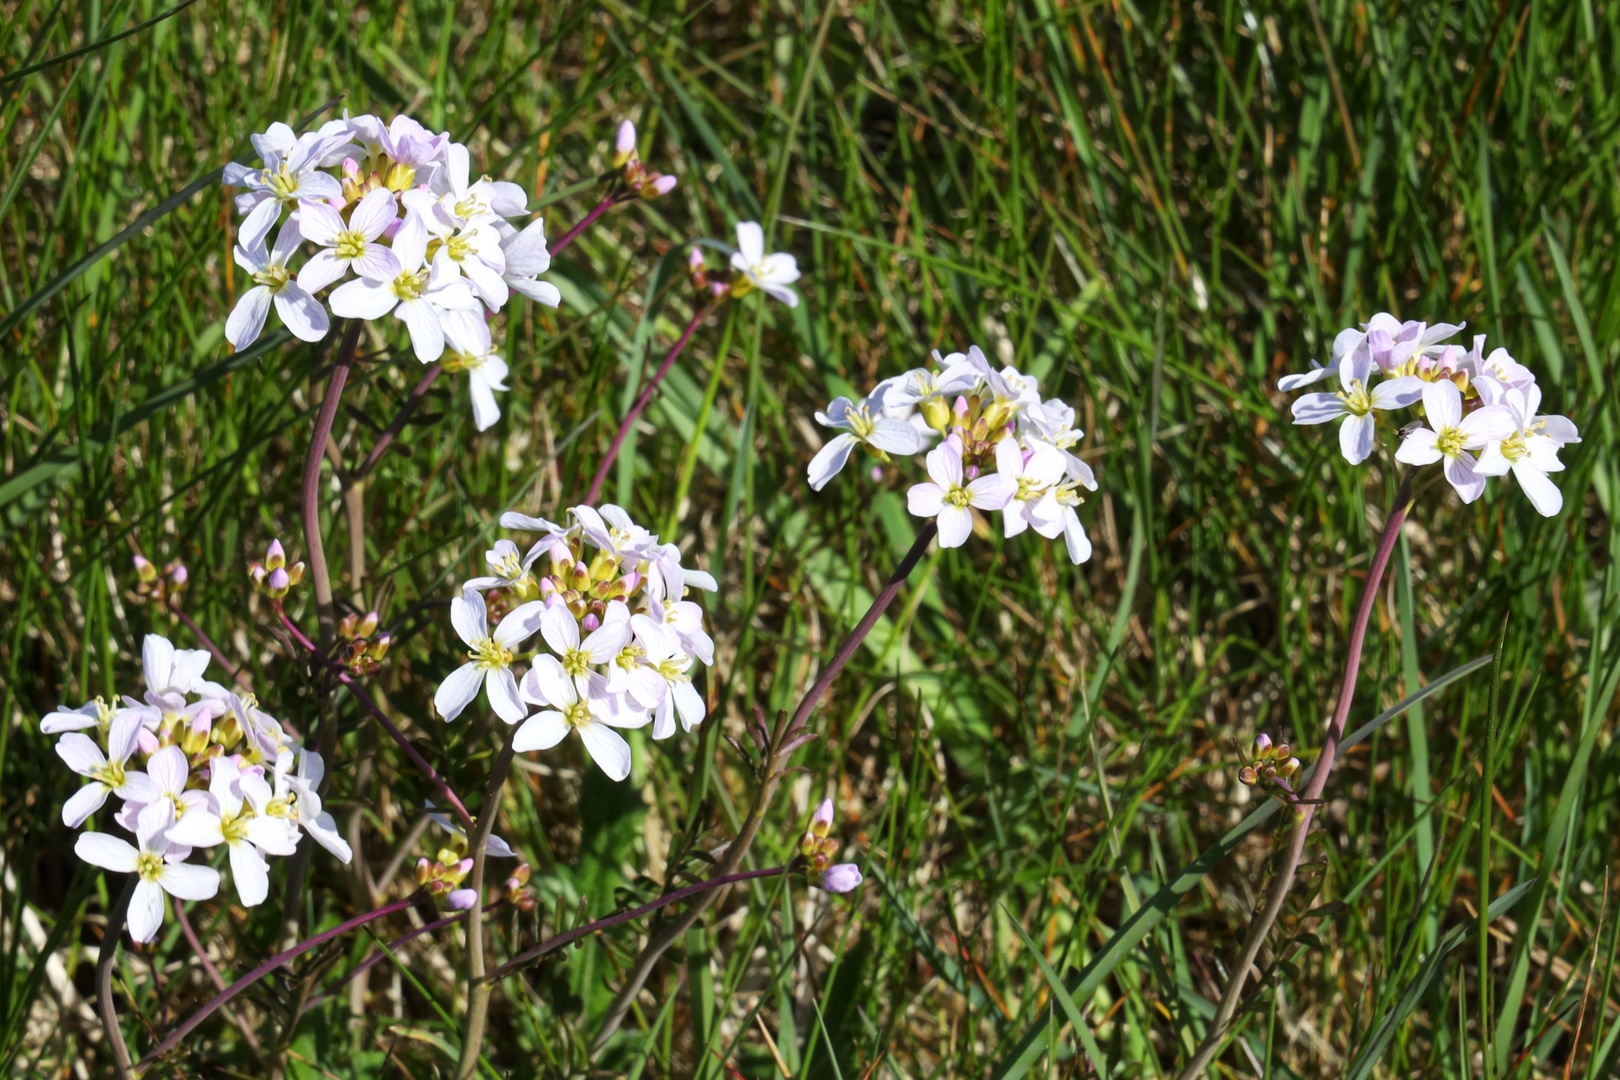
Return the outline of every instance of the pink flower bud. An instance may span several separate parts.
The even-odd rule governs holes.
[[[835,812],[833,801],[829,798],[824,800],[816,809],[811,818],[810,829],[819,836],[825,836],[829,833],[834,820]]]
[[[1253,749],[1254,753],[1257,758],[1263,758],[1267,756],[1272,746],[1272,742],[1267,734],[1262,733],[1256,736]]]
[[[863,881],[863,876],[855,864],[839,864],[830,867],[822,874],[819,886],[826,891],[836,893],[848,893],[859,887]]]
[[[594,632],[601,624],[599,617],[594,613],[587,613],[581,621],[581,629],[587,633]]]
[[[627,119],[619,126],[616,137],[615,147],[616,153],[628,155],[636,150],[636,131],[634,123]]]
[[[138,553],[134,558],[134,565],[139,581],[150,583],[155,580],[157,575],[156,569],[152,563]]]
[[[182,586],[189,580],[189,571],[184,565],[177,562],[173,564],[169,574],[172,583],[177,586]]]
[[[689,249],[688,260],[689,269],[695,272],[703,270],[705,263],[705,259],[701,250],[696,247]]]
[[[668,194],[677,186],[677,178],[672,175],[662,174],[654,178],[649,185],[644,187],[642,193],[644,197],[656,197]]]
[[[270,595],[278,598],[284,596],[291,587],[290,577],[284,568],[278,567],[271,571],[267,579],[267,587]]]
[[[265,565],[270,570],[281,568],[286,564],[285,553],[279,539],[273,539],[267,550]]]
[[[454,910],[468,910],[477,902],[477,892],[472,889],[459,889],[449,893],[447,900],[448,906]]]

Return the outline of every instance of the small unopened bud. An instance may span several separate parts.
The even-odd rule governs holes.
[[[290,589],[292,584],[290,576],[285,568],[276,568],[270,572],[266,580],[266,589],[270,596],[278,599],[284,597]]]
[[[358,616],[351,612],[340,620],[337,628],[339,636],[347,640],[353,640],[357,635]]]
[[[419,884],[426,884],[432,875],[434,866],[426,857],[420,857],[416,866],[416,878]]]
[[[637,156],[636,135],[636,130],[632,121],[626,120],[621,123],[617,131],[615,143],[615,154],[612,161],[613,168],[620,168]]]
[[[640,194],[643,199],[651,200],[667,194],[677,186],[677,178],[672,175],[658,174],[642,184],[640,190]]]
[[[1256,769],[1251,766],[1245,766],[1239,770],[1238,777],[1239,781],[1246,786],[1253,786],[1257,783],[1259,778]]]
[[[450,892],[447,898],[447,904],[453,910],[466,910],[472,907],[477,901],[477,891],[470,889],[460,889]]]
[[[391,644],[391,634],[383,632],[370,642],[367,650],[372,660],[377,661],[383,660],[387,653]]]
[[[832,800],[829,798],[824,800],[816,809],[812,816],[809,827],[811,832],[820,837],[825,837],[829,834],[834,818],[834,805]]]
[[[1286,778],[1291,778],[1301,769],[1301,763],[1297,757],[1291,757],[1277,767],[1278,773]]]
[[[186,566],[178,561],[173,561],[166,568],[167,575],[174,587],[183,587],[189,579],[189,572]]]
[[[134,564],[137,576],[141,582],[150,584],[155,581],[158,575],[156,567],[146,558],[138,554],[134,558]]]
[[[601,626],[601,619],[593,612],[585,615],[580,621],[582,631],[589,633],[593,632]]]
[[[855,864],[839,864],[827,868],[820,876],[819,887],[826,891],[840,894],[854,891],[863,883],[863,876]]]
[[[272,570],[283,567],[286,563],[285,554],[283,547],[279,539],[273,539],[269,545],[264,565],[268,570]]]
[[[923,416],[925,421],[931,429],[943,433],[949,425],[951,417],[951,409],[943,399],[935,397],[925,401],[923,405]]]
[[[305,573],[306,567],[304,562],[300,561],[287,567],[287,575],[290,586],[295,587],[302,583]]]
[[[1256,758],[1264,759],[1268,756],[1272,746],[1272,742],[1270,738],[1267,734],[1261,733],[1256,736],[1253,746],[1253,753]]]
[[[371,637],[376,631],[380,621],[380,617],[376,611],[371,611],[358,621],[357,632],[360,637]]]

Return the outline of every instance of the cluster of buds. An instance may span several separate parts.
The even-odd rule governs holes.
[[[377,671],[391,644],[391,636],[387,631],[378,633],[379,615],[374,610],[363,617],[352,613],[340,620],[337,630],[340,640],[335,658],[353,675],[370,675]]]
[[[305,572],[305,564],[301,561],[291,564],[287,564],[284,550],[278,538],[270,542],[264,562],[252,561],[249,565],[249,575],[255,590],[278,600],[286,596],[288,592],[302,582]]]
[[[149,560],[137,553],[133,560],[137,579],[134,591],[137,598],[163,605],[186,585],[189,575],[187,568],[178,560],[172,560],[160,570]]]
[[[506,902],[525,912],[531,911],[537,906],[538,900],[534,892],[526,886],[532,873],[528,863],[522,863],[515,870],[502,884],[502,896]]]
[[[672,191],[677,183],[676,177],[649,170],[639,159],[636,143],[637,139],[636,130],[632,121],[624,120],[618,129],[615,142],[615,152],[612,161],[613,168],[619,170],[623,183],[634,193],[645,199],[653,199]]]
[[[1253,745],[1253,761],[1240,769],[1238,778],[1241,783],[1250,787],[1263,783],[1274,783],[1280,778],[1285,781],[1295,776],[1301,769],[1301,763],[1297,757],[1292,757],[1288,743],[1273,744],[1269,736],[1263,733],[1257,736]]]
[[[448,847],[439,850],[434,860],[419,858],[416,869],[416,877],[419,885],[431,896],[443,896],[451,910],[467,910],[478,900],[476,890],[459,887],[473,867],[474,861],[471,857],[461,857],[461,853],[454,847]]]
[[[863,876],[854,864],[833,864],[832,859],[840,849],[840,842],[830,837],[834,816],[834,807],[831,799],[826,799],[818,806],[800,843],[800,851],[809,883],[829,892],[840,893],[851,892],[862,884]]]

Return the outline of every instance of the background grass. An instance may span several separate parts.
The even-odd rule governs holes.
[[[1352,726],[1443,673],[1496,650],[1500,658],[1384,725],[1335,772],[1320,840],[1221,1070],[1243,1076],[1606,1076],[1617,1070],[1615,688],[1620,671],[1615,378],[1619,8],[1603,3],[1154,2],[533,4],[423,0],[371,6],[205,0],[119,39],[166,9],[154,0],[0,3],[0,530],[1,1051],[17,1076],[104,1074],[106,1054],[83,1000],[108,894],[70,855],[57,810],[75,785],[36,726],[51,707],[137,687],[139,635],[188,632],[133,595],[132,554],[189,564],[186,610],[245,667],[266,706],[303,732],[317,719],[306,671],[278,651],[244,568],[277,535],[298,551],[297,478],[320,374],[303,346],[227,355],[222,322],[236,292],[228,194],[204,179],[269,123],[338,107],[412,114],[467,141],[491,174],[524,182],[555,236],[589,209],[616,121],[636,117],[646,161],[682,180],[671,197],[615,212],[556,263],[564,308],[509,307],[506,418],[477,436],[459,380],[446,379],[366,487],[358,529],[334,495],[326,535],[340,595],[383,612],[397,644],[376,684],[414,739],[462,792],[477,791],[496,737],[486,720],[434,721],[427,702],[454,655],[443,602],[476,565],[503,508],[553,512],[581,493],[637,383],[691,312],[683,288],[661,289],[660,259],[756,217],[806,270],[799,309],[738,303],[701,328],[607,490],[717,573],[711,723],[698,735],[640,747],[633,781],[614,787],[567,750],[542,757],[513,784],[500,829],[534,863],[544,905],[601,913],[668,880],[730,834],[753,783],[727,742],[753,707],[789,708],[915,533],[893,479],[849,473],[818,496],[803,483],[815,406],[975,340],[1077,405],[1102,490],[1083,510],[1097,555],[1079,570],[1033,536],[933,555],[814,722],[822,734],[757,847],[758,866],[786,857],[814,799],[835,794],[869,881],[852,902],[767,882],[734,895],[662,965],[598,1072],[636,1076],[922,1077],[1171,1073],[1197,1043],[1264,880],[1273,818],[1205,875],[1174,876],[1252,809],[1231,747],[1264,729],[1313,753],[1338,678],[1347,624],[1394,475],[1344,467],[1331,434],[1292,427],[1273,383],[1373,311],[1467,322],[1540,371],[1549,409],[1574,417],[1587,441],[1565,451],[1564,515],[1543,521],[1508,481],[1471,508],[1426,484],[1377,610]],[[374,970],[366,997],[337,992],[298,1027],[291,1068],[298,1076],[434,1076],[454,1063],[457,938],[443,935]],[[575,1076],[637,935],[628,927],[501,986],[486,1055],[501,1076]],[[425,787],[346,697],[333,699],[344,731],[332,796],[374,874],[411,843]],[[123,959],[126,1031],[142,1047],[211,992],[172,924],[149,955]],[[338,445],[357,462],[418,376],[391,323],[345,400]],[[276,904],[245,913],[220,899],[192,912],[228,979],[271,952]],[[172,1075],[262,1075],[264,1066],[227,1019],[215,1017]],[[307,914],[328,925],[366,903],[352,874],[317,852]],[[270,979],[243,1000],[242,1016],[273,1024],[288,990]],[[503,916],[495,948],[507,955],[536,928]],[[1106,947],[1122,924],[1149,928],[1134,949]],[[1481,905],[1534,880],[1493,923]],[[1084,1010],[1096,1053],[1084,1054],[1068,1005]],[[330,961],[341,972],[374,946],[356,939]]]

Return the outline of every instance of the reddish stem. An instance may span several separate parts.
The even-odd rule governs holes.
[[[443,370],[442,364],[435,363],[430,366],[402,404],[399,411],[357,470],[346,479],[349,487],[362,482],[397,438],[422,399]]]
[[[594,505],[598,499],[607,474],[635,423],[652,398],[653,394],[687,344],[701,321],[711,309],[709,305],[699,305],[677,342],[668,354],[627,413],[593,479],[585,499],[586,504]]]
[[[346,921],[333,928],[311,937],[274,956],[238,979],[203,1005],[142,1058],[136,1068],[142,1069],[169,1052],[204,1020],[250,986],[304,953],[365,924],[404,910],[413,902],[413,897],[408,896]]]
[[[178,922],[189,945],[211,982],[222,992],[225,988],[225,984],[219,971],[210,958],[191,924],[182,900],[174,896],[172,905]],[[224,1013],[240,1030],[248,1044],[256,1054],[262,1054],[261,1044],[251,1027],[238,1015],[227,1008]]]
[[[300,1016],[331,996],[334,992],[355,979],[383,960],[388,954],[395,951],[419,937],[447,927],[467,917],[467,911],[461,911],[440,918],[414,929],[389,943],[386,952],[380,950],[372,954],[353,969],[342,976],[330,990],[313,997],[303,1006]],[[484,906],[483,911],[488,912],[502,905],[505,899],[498,899]]]
[[[343,667],[320,650],[287,616],[278,602],[276,606],[278,616],[288,631],[312,656],[332,673],[367,709],[396,743],[430,780],[444,797],[470,833],[473,827],[472,817],[460,799],[444,780],[358,683]]]
[[[609,209],[621,201],[617,194],[610,194],[590,211],[584,219],[548,245],[549,252],[553,255],[565,249],[580,235]]]
[[[227,672],[235,682],[247,689],[251,690],[251,683],[236,665],[231,662],[217,645],[196,623],[193,619],[170,598],[166,598],[166,606],[192,633],[199,642]]]

